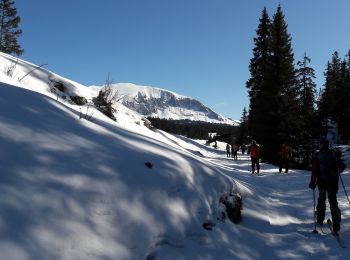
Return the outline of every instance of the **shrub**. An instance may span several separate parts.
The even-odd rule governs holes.
[[[118,96],[117,92],[113,91],[112,86],[112,82],[108,77],[106,81],[105,85],[99,92],[98,96],[93,98],[92,100],[95,106],[104,114],[113,120],[116,121],[114,114],[116,111],[113,105],[116,101]]]
[[[87,99],[83,97],[79,96],[70,96],[70,98],[72,101],[73,102],[78,105],[85,105],[87,103]]]

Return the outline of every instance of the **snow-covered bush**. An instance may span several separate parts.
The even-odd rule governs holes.
[[[145,126],[149,129],[153,131],[157,130],[156,129],[152,124],[151,121],[146,118],[142,118],[143,123],[144,121],[144,126]]]

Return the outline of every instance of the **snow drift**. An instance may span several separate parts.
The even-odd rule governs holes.
[[[70,84],[72,93],[89,95],[89,91],[83,86],[67,80],[43,69],[39,69],[26,78],[25,85],[1,73],[0,94],[0,163],[1,167],[0,184],[0,242],[1,258],[6,259],[144,259],[161,245],[183,246],[188,239],[200,242],[206,239],[206,230],[201,226],[207,221],[215,221],[215,215],[219,209],[220,195],[236,190],[235,182],[209,162],[204,162],[197,156],[186,151],[161,132],[154,132],[141,125],[129,120],[114,122],[95,110],[93,122],[79,118],[80,107],[63,100],[50,91],[50,79],[55,78]],[[17,60],[18,73],[24,75],[35,66],[24,61]],[[12,58],[7,55],[2,55],[1,64]],[[145,162],[151,162],[152,168],[146,167]]]

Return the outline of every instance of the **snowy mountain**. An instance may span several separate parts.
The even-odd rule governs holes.
[[[193,140],[159,131],[152,131],[145,126],[140,115],[118,103],[117,121],[113,121],[88,104],[79,106],[70,101],[70,96],[81,95],[88,99],[96,94],[92,89],[22,60],[18,60],[8,55],[0,54],[0,254],[0,260],[85,259],[104,260],[121,259],[207,259],[350,259],[350,250],[340,248],[337,242],[326,227],[319,229],[319,234],[314,234],[313,193],[307,188],[310,172],[291,169],[288,174],[278,174],[278,169],[272,165],[262,164],[260,176],[249,173],[249,156],[240,154],[237,161],[226,158],[225,143],[218,142],[218,149],[205,145],[205,140]],[[239,193],[243,200],[242,221],[236,225],[229,220],[223,199],[230,198]],[[341,186],[338,195],[339,206],[342,212],[341,235],[345,242],[349,243],[350,205]],[[350,182],[350,171],[347,167],[341,177],[347,190]],[[350,146],[343,146],[346,162],[350,165]],[[64,87],[64,92],[57,92],[55,86]],[[80,116],[82,112],[91,115],[88,119]],[[14,67],[13,74],[9,73],[9,67]]]
[[[158,88],[143,86],[127,83],[112,84],[112,86],[117,93],[121,103],[125,106],[145,116],[178,120],[187,119],[195,121],[202,121],[206,122],[227,124],[234,125],[238,125],[240,122],[219,115],[196,99],[180,95],[173,92]],[[97,90],[102,87],[92,86],[92,88]]]

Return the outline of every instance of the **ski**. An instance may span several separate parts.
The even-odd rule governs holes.
[[[335,237],[337,242],[338,242],[339,246],[343,248],[347,248],[347,247],[344,242],[340,236],[340,234],[339,233],[334,231],[333,228],[332,221],[329,219],[327,219],[327,224],[330,230],[332,235]]]
[[[324,225],[317,224],[317,229],[315,230],[319,230],[321,234],[326,235],[330,233],[328,232],[324,229]]]

